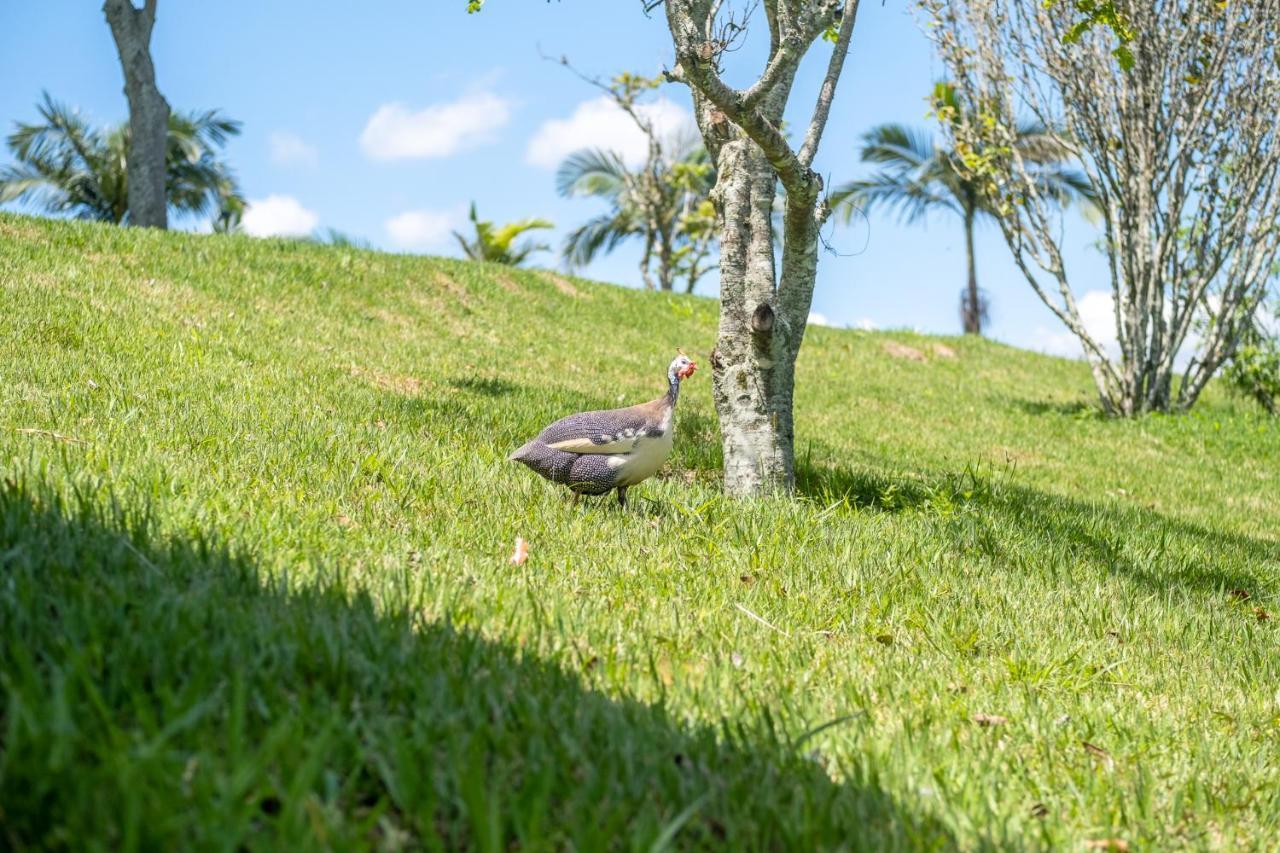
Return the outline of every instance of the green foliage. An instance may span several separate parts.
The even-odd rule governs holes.
[[[862,161],[882,166],[872,177],[848,183],[833,192],[830,204],[848,220],[858,209],[867,212],[881,204],[895,211],[908,223],[916,222],[932,209],[948,210],[963,217],[1008,215],[1004,204],[986,185],[993,170],[985,166],[991,158],[1007,157],[1014,148],[1037,172],[1043,194],[1064,203],[1091,194],[1086,177],[1065,164],[1068,154],[1057,135],[1036,122],[1021,122],[1008,145],[977,148],[959,142],[950,150],[939,145],[929,132],[895,124],[881,125],[864,134],[860,154]],[[960,107],[953,86],[939,82],[932,95],[934,113],[940,122],[953,125],[960,120]],[[979,112],[973,120],[988,126],[994,121],[994,111]]]
[[[1134,63],[1134,57],[1128,45],[1135,39],[1136,32],[1132,24],[1124,13],[1120,11],[1113,0],[1069,0],[1081,18],[1069,28],[1063,39],[1065,43],[1073,43],[1078,41],[1088,32],[1099,26],[1109,28],[1119,42],[1112,52],[1121,68],[1126,71],[1132,70]],[[1052,7],[1063,0],[1044,0],[1046,8]]]
[[[475,236],[472,240],[457,231],[452,233],[468,259],[486,261],[513,266],[522,265],[533,253],[551,250],[548,244],[530,241],[516,243],[517,238],[529,231],[554,228],[554,224],[547,220],[530,218],[516,221],[499,226],[491,222],[478,219],[475,202],[470,205],[469,218],[472,224]]]
[[[1245,335],[1242,343],[1224,369],[1224,380],[1238,393],[1254,401],[1271,415],[1280,414],[1280,338],[1269,332],[1259,323],[1255,322],[1253,328]],[[1280,311],[1275,316],[1280,321]]]
[[[881,167],[870,177],[848,183],[834,190],[829,202],[848,222],[856,212],[868,214],[881,205],[908,224],[920,221],[931,211],[948,211],[961,219],[966,229],[966,252],[972,252],[972,230],[977,220],[1012,215],[1014,202],[1001,194],[994,181],[995,164],[1015,152],[1035,170],[1041,194],[1062,204],[1092,196],[1086,177],[1066,164],[1067,152],[1059,137],[1035,121],[1019,124],[1011,141],[973,147],[951,133],[954,144],[950,149],[938,144],[929,132],[896,124],[880,125],[862,136],[861,160]],[[965,117],[954,86],[940,81],[931,94],[934,115],[945,126],[954,130],[963,118],[982,125],[989,131],[995,127],[995,110],[979,108]],[[966,329],[980,331],[986,312],[985,298],[977,291],[976,282],[962,296],[962,318]]]
[[[77,218],[121,223],[128,220],[128,183],[126,159],[130,135],[128,122],[103,130],[92,128],[79,114],[45,95],[38,109],[43,122],[34,124],[19,123],[7,142],[16,163],[0,170],[0,201],[26,201],[55,214],[68,214]],[[234,230],[245,207],[230,167],[218,157],[228,139],[240,133],[240,123],[212,111],[170,114],[168,133],[166,192],[170,209],[179,214],[212,217],[216,231]]]
[[[526,270],[273,240],[163,233],[0,214],[0,848],[27,849],[632,849],[805,850],[1086,849],[1086,842],[1120,838],[1133,850],[1266,848],[1280,832],[1277,768],[1280,596],[1280,428],[1214,387],[1191,415],[1118,421],[1097,416],[1088,366],[980,340],[808,328],[796,386],[798,498],[733,502],[718,489],[720,454],[709,384],[699,372],[681,394],[673,463],[633,493],[630,513],[598,500],[577,505],[505,455],[560,415],[653,398],[676,345],[704,355],[715,344],[718,304],[710,299],[638,292]],[[508,563],[516,535],[531,543],[525,565]]]
[[[631,170],[617,152],[586,148],[567,156],[555,175],[558,193],[566,197],[591,197],[606,201],[610,210],[591,219],[568,234],[561,253],[571,266],[585,266],[601,253],[609,253],[627,240],[643,240],[650,248],[645,265],[665,248],[670,254],[667,276],[685,279],[687,292],[692,292],[701,276],[712,268],[708,260],[714,249],[718,235],[715,212],[707,198],[716,178],[709,156],[701,145],[684,145],[669,159],[663,159],[648,167]]]
[[[609,88],[615,96],[625,103],[632,104],[642,95],[655,90],[663,84],[664,78],[660,75],[648,77],[627,71],[623,71],[614,77]]]

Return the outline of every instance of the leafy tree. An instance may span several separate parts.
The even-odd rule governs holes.
[[[1258,316],[1264,314],[1266,306],[1259,306],[1258,312],[1241,338],[1239,346],[1226,366],[1224,377],[1231,388],[1254,401],[1271,415],[1280,415],[1280,302],[1273,305],[1272,322],[1270,329]]]
[[[716,173],[718,264],[720,275],[720,321],[716,346],[711,356],[713,394],[720,422],[726,493],[740,498],[793,490],[795,482],[794,423],[795,365],[803,339],[816,281],[820,229],[831,214],[822,178],[813,168],[852,37],[859,0],[767,0],[739,5],[703,0],[641,0],[646,13],[663,8],[675,57],[664,79],[689,86],[698,127]],[[782,129],[801,61],[820,42],[832,45],[809,117],[795,146]],[[746,40],[751,24],[767,27],[767,50],[754,81],[740,90],[726,81],[725,63]],[[783,201],[780,264],[775,247],[774,206],[781,185]],[[484,0],[467,0],[467,11],[478,11]],[[738,71],[729,77],[750,80],[752,76]]]
[[[936,24],[930,28],[962,104],[944,124],[962,161],[999,213],[1000,228],[1028,285],[1082,344],[1105,412],[1121,416],[1190,409],[1217,371],[1232,357],[1273,280],[1280,249],[1280,137],[1276,132],[1275,107],[1280,101],[1280,70],[1274,50],[1280,38],[1280,1],[1204,3],[1199,0],[1078,0],[1048,4],[1006,0],[924,0]],[[1108,347],[1085,327],[1075,296],[1071,270],[1063,257],[1061,207],[1039,192],[1036,174],[1011,140],[1020,114],[1069,131],[1066,140],[1095,194],[1114,305],[1116,347]]]
[[[988,300],[977,284],[973,229],[979,219],[997,217],[997,211],[983,191],[979,179],[963,167],[960,151],[938,145],[929,132],[892,123],[870,129],[863,137],[860,160],[882,166],[872,177],[847,183],[832,193],[832,205],[842,212],[846,223],[858,209],[867,213],[881,205],[909,224],[922,220],[930,211],[948,211],[961,218],[964,228],[968,278],[959,303],[964,333],[980,334],[987,318]],[[1042,193],[1063,203],[1090,195],[1088,181],[1081,173],[1062,164],[1070,156],[1060,138],[1033,120],[1017,124],[1013,141],[1023,159],[1035,169]],[[954,92],[946,83],[938,85],[934,92],[935,104],[955,106]]]
[[[549,245],[530,241],[515,243],[521,235],[533,230],[554,228],[553,223],[543,219],[524,219],[498,226],[491,222],[478,219],[476,207],[473,201],[469,216],[476,237],[471,240],[455,230],[453,234],[469,259],[486,261],[513,266],[520,266],[535,252],[551,250]]]
[[[102,130],[91,127],[78,113],[46,96],[38,108],[42,121],[31,124],[20,123],[6,141],[16,163],[0,170],[0,202],[21,200],[37,204],[49,212],[120,224],[132,222],[127,161],[132,129],[128,123]],[[165,166],[166,206],[178,214],[215,217],[215,229],[222,222],[237,220],[245,205],[231,170],[217,157],[228,139],[240,132],[240,124],[214,111],[169,114]]]
[[[714,213],[707,196],[714,181],[714,172],[704,147],[687,143],[676,146],[671,158],[659,156],[637,170],[629,168],[617,152],[586,148],[568,156],[557,171],[557,190],[565,197],[586,196],[604,200],[611,208],[568,234],[562,254],[572,267],[587,264],[602,252],[607,253],[629,239],[641,239],[645,245],[639,268],[647,287],[654,288],[653,268],[656,264],[657,288],[670,292],[678,278],[684,278],[686,292],[693,292],[699,278],[713,267],[708,260],[715,242]]]

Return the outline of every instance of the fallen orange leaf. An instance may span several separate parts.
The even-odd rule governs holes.
[[[517,536],[515,542],[515,549],[509,561],[512,565],[523,565],[528,558],[529,548],[527,542],[521,537]]]

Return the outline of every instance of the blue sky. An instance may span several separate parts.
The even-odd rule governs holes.
[[[464,0],[393,0],[364,4],[292,0],[160,0],[153,50],[160,88],[175,109],[219,108],[245,126],[226,151],[248,198],[256,203],[247,224],[261,232],[333,227],[390,250],[456,255],[447,231],[462,224],[472,199],[486,220],[542,216],[558,223],[551,242],[598,210],[593,201],[560,199],[554,191],[554,161],[581,144],[627,146],[627,126],[596,102],[600,94],[539,53],[569,56],[581,70],[606,77],[624,69],[653,75],[671,60],[664,20],[643,15],[640,0],[492,0],[481,15],[465,15]],[[906,327],[941,333],[958,333],[957,299],[964,280],[963,237],[958,221],[942,216],[911,228],[875,214],[870,220],[836,227],[829,238],[841,256],[823,255],[813,309],[835,325]],[[0,3],[0,128],[7,134],[15,121],[32,119],[43,90],[102,123],[127,116],[118,61],[99,4],[75,0]],[[857,137],[874,124],[890,121],[927,125],[925,97],[943,68],[903,0],[864,3],[817,166],[834,184],[866,173],[856,159]],[[995,226],[978,231],[979,281],[992,297],[992,336],[1020,346],[1073,355],[1079,349],[1021,279]],[[1107,281],[1091,228],[1073,215],[1065,228],[1065,254],[1088,325],[1109,324]],[[590,277],[637,286],[635,248],[602,259],[582,272]],[[794,93],[792,123],[804,123],[826,55],[820,47],[803,68]],[[659,91],[658,114],[677,124],[690,108],[686,90],[670,84]],[[730,81],[745,84],[761,65],[754,42],[729,58]],[[699,291],[713,294],[716,282],[708,276]]]

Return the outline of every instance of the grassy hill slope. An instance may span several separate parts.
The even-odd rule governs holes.
[[[625,290],[544,273],[278,241],[152,233],[3,216],[0,222],[0,830],[5,846],[376,846],[578,849],[665,846],[912,848],[1075,845],[1110,838],[1152,848],[1266,846],[1280,825],[1280,599],[1280,430],[1244,406],[1212,392],[1193,415],[1118,422],[1097,417],[1084,366],[976,340],[810,328],[798,370],[799,498],[740,503],[721,497],[708,370],[685,385],[674,458],[662,476],[634,490],[629,513],[607,500],[574,505],[505,455],[560,415],[657,397],[676,346],[704,359],[714,340],[714,301]],[[532,546],[526,565],[507,563],[516,535]]]

